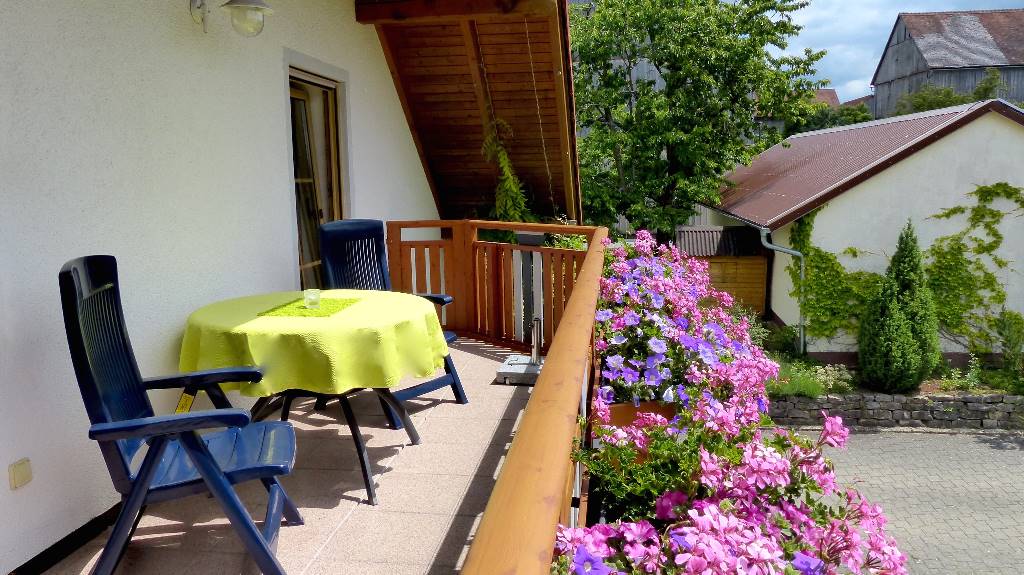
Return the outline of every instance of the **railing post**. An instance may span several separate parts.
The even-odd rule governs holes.
[[[405,265],[401,245],[401,238],[402,228],[400,222],[388,221],[386,225],[387,234],[386,241],[389,263],[389,272],[391,283],[394,290],[402,290],[402,270]]]

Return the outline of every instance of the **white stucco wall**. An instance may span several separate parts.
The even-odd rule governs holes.
[[[14,492],[0,479],[0,572],[6,573],[109,507],[116,499],[96,445],[86,438],[87,421],[68,357],[57,286],[57,272],[65,260],[90,253],[111,253],[119,258],[127,319],[143,374],[154,375],[175,371],[183,322],[192,309],[221,298],[298,287],[295,211],[291,174],[287,76],[288,59],[326,64],[320,73],[342,72],[347,85],[348,217],[437,218],[437,213],[374,29],[354,22],[353,0],[293,0],[276,3],[262,36],[246,39],[232,32],[228,15],[214,5],[206,34],[190,20],[185,1],[91,2],[49,0],[4,3],[0,24],[0,410],[0,473],[17,458],[31,457],[35,480]],[[171,410],[175,393],[153,397],[158,412]]]
[[[829,202],[816,217],[812,238],[814,245],[837,254],[849,246],[874,254],[856,258],[840,255],[840,260],[848,270],[865,270],[884,273],[901,231],[908,218],[912,221],[923,250],[937,238],[963,229],[965,219],[933,220],[928,217],[945,208],[974,203],[966,195],[978,186],[1004,181],[1016,186],[1024,186],[1024,127],[995,113],[989,113],[860,184]],[[1006,218],[1002,226],[1005,240],[998,254],[1011,262],[1012,271],[999,272],[1007,292],[1007,307],[1024,312],[1024,226],[1019,219]],[[773,269],[771,307],[787,324],[796,325],[799,308],[789,294],[793,287],[785,268],[790,262],[790,256],[776,254]],[[808,351],[847,351],[855,349],[854,338],[847,336],[830,341],[809,340]],[[788,245],[790,225],[772,233],[775,243]],[[948,352],[956,350],[945,343]]]

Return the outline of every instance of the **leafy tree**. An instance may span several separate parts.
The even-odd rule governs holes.
[[[971,94],[960,94],[950,87],[941,87],[931,84],[924,84],[915,92],[909,93],[901,97],[897,104],[895,114],[900,115],[937,109],[996,98],[1006,92],[1006,87],[1002,80],[1001,74],[997,68],[987,68],[984,76],[975,87]]]
[[[919,385],[922,359],[911,325],[899,302],[897,283],[891,277],[885,277],[877,294],[868,303],[865,315],[861,320],[858,341],[860,378],[866,386],[881,391],[896,393],[912,390]]]
[[[795,119],[786,123],[785,132],[787,136],[799,133],[816,130],[859,123],[872,120],[871,114],[864,102],[853,106],[842,106],[838,109],[834,109],[825,104],[816,104],[814,109],[807,117]]]
[[[780,139],[779,131],[761,124],[759,116],[787,120],[807,114],[810,92],[821,84],[810,79],[823,52],[806,51],[801,55],[778,55],[801,28],[793,22],[793,12],[807,5],[807,0],[593,0],[588,4],[574,4],[572,23],[577,121],[585,136],[578,143],[586,217],[597,224],[613,224],[623,215],[635,226],[650,229],[664,239],[693,212],[694,201],[716,203],[724,174]]]
[[[932,374],[941,362],[941,351],[939,343],[939,327],[935,304],[922,261],[922,256],[913,227],[909,220],[899,236],[897,248],[890,262],[886,275],[896,284],[898,301],[910,325],[911,331],[921,355],[919,382]]]

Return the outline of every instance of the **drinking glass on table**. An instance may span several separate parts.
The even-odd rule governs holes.
[[[320,309],[320,289],[307,289],[303,291],[304,307],[308,309]]]

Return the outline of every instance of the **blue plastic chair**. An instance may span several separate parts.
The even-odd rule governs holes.
[[[365,219],[336,220],[320,226],[320,249],[323,266],[325,286],[331,289],[347,289],[392,290],[385,244],[385,227],[383,221]],[[394,392],[396,398],[402,401],[450,386],[458,403],[465,404],[468,400],[450,354],[444,358],[445,375],[415,386]],[[417,294],[433,303],[443,307],[455,301],[449,294]],[[391,424],[397,428],[401,427],[399,419],[387,405],[382,403]],[[454,332],[444,331],[445,341],[450,344],[458,339]]]
[[[302,525],[302,517],[276,478],[291,472],[295,457],[295,430],[286,422],[251,423],[248,411],[231,408],[218,384],[229,382],[260,382],[261,370],[249,367],[212,370],[160,378],[142,379],[127,334],[120,298],[115,257],[99,255],[72,260],[63,266],[59,279],[66,331],[75,372],[91,425],[88,436],[98,442],[115,488],[122,496],[121,509],[109,539],[92,573],[105,575],[114,572],[148,504],[209,492],[219,503],[260,570],[267,575],[285,573],[272,551],[283,516],[289,525]],[[155,417],[146,390],[178,388],[207,391],[216,404],[227,408]],[[233,484],[260,479],[268,492],[268,504],[263,530],[258,529],[233,488]],[[142,456],[142,463],[135,470],[132,461]],[[197,431],[228,428],[200,435]]]

